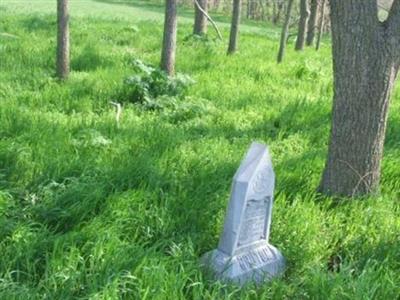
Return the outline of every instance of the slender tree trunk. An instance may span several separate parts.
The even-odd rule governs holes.
[[[378,191],[384,140],[390,97],[399,68],[400,60],[400,0],[395,0],[388,21],[383,24],[377,20],[377,5],[375,0],[330,0],[331,12],[333,56],[334,86],[333,112],[331,134],[327,161],[319,189],[326,194],[344,196],[363,195]]]
[[[237,51],[237,46],[239,35],[240,13],[241,15],[241,0],[233,0],[232,17],[232,19],[230,31],[230,36],[228,50],[228,54],[232,54]]]
[[[257,4],[256,0],[248,0],[250,4],[250,9],[249,13],[250,19],[256,19],[257,11]]]
[[[259,16],[258,16],[263,22],[267,17],[268,1],[265,2],[265,7],[262,0],[260,0],[258,1],[259,11]]]
[[[214,3],[213,7],[215,11],[219,11],[220,4],[220,0],[215,0]]]
[[[165,16],[164,27],[163,42],[161,58],[161,69],[165,71],[170,76],[174,75],[175,69],[175,57],[176,47],[177,25],[177,4],[176,0],[166,0]]]
[[[304,49],[304,46],[306,37],[308,20],[310,13],[308,4],[308,0],[301,0],[300,5],[300,16],[298,30],[297,38],[295,48],[296,50],[300,51]]]
[[[316,50],[318,51],[320,47],[322,35],[323,33],[324,24],[325,14],[326,0],[321,0],[320,11],[318,25],[318,29],[316,46]]]
[[[317,18],[319,5],[319,0],[311,0],[310,11],[310,17],[308,23],[308,28],[306,41],[306,45],[309,46],[313,45],[314,42],[315,32],[317,25]]]
[[[58,25],[57,42],[57,75],[59,79],[64,80],[68,78],[70,69],[70,53],[69,30],[69,19],[68,4],[68,0],[57,0],[57,21]]]
[[[247,0],[246,7],[246,18],[249,19],[250,17],[250,1],[252,0]]]
[[[288,4],[287,9],[285,20],[282,31],[281,35],[280,46],[278,54],[277,61],[279,63],[281,63],[283,59],[286,47],[286,43],[288,35],[290,23],[291,13],[293,5],[293,0],[289,0]]]
[[[277,6],[275,2],[275,0],[272,5],[272,21],[275,25],[277,21],[276,22],[277,16]]]
[[[193,34],[198,35],[202,35],[206,34],[207,30],[207,19],[205,15],[198,9],[196,5],[194,5],[195,9],[195,19],[193,31]],[[198,2],[202,9],[206,12],[208,11],[208,1],[206,0],[198,0]]]
[[[280,2],[277,5],[274,1],[274,16],[273,23],[277,25],[281,18],[281,14],[284,8],[284,4]]]
[[[263,12],[264,19],[269,21],[272,22],[273,18],[273,9],[270,0],[266,0]]]

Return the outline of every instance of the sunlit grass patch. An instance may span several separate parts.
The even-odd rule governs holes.
[[[275,62],[279,28],[246,23],[240,38],[238,54],[225,56],[228,26],[220,26],[226,41],[215,41],[210,27],[209,38],[190,39],[191,16],[182,11],[178,40],[177,70],[192,77],[196,82],[187,89],[187,100],[159,102],[165,109],[144,109],[134,103],[124,102],[121,118],[117,124],[115,109],[109,101],[117,101],[126,78],[138,73],[131,64],[136,59],[156,67],[159,62],[162,28],[162,7],[140,3],[136,5],[115,5],[107,1],[72,1],[71,38],[72,73],[69,80],[63,84],[54,78],[55,46],[55,9],[53,1],[40,1],[35,4],[8,0],[1,4],[0,43],[0,299],[243,299],[268,298],[359,299],[363,298],[394,299],[400,293],[399,284],[400,209],[399,202],[399,87],[394,93],[385,146],[381,196],[351,201],[321,198],[316,192],[325,159],[329,130],[332,93],[331,58],[328,39],[319,53],[309,48],[299,55],[289,43],[285,62],[277,67]],[[221,231],[233,175],[249,144],[255,140],[266,143],[270,146],[277,179],[271,241],[281,249],[287,260],[288,268],[283,278],[261,287],[247,286],[241,289],[212,281],[199,270],[198,259],[203,253],[216,247]]]

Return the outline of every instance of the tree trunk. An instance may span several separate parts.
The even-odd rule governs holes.
[[[232,54],[237,51],[237,46],[239,33],[239,29],[241,9],[241,0],[233,0],[232,17],[232,19],[230,31],[230,36],[228,50],[228,54]]]
[[[165,16],[164,27],[163,42],[161,58],[161,69],[165,71],[170,76],[174,75],[175,69],[175,57],[176,47],[177,25],[177,5],[176,0],[166,0]]]
[[[297,38],[295,48],[296,50],[300,51],[304,49],[305,39],[306,37],[308,20],[310,13],[308,4],[308,0],[301,0],[300,5],[300,16],[298,30]]]
[[[206,34],[207,30],[207,18],[197,7],[195,3],[195,19],[193,31],[193,34],[198,35],[202,35]],[[206,0],[198,0],[198,2],[202,9],[206,12],[208,11],[208,1]]]
[[[330,0],[331,12],[334,80],[334,91],[332,124],[329,148],[327,160],[319,189],[325,194],[343,196],[350,196],[363,195],[378,191],[380,175],[381,163],[390,97],[399,68],[400,60],[400,0],[396,0],[392,8],[388,21],[382,24],[377,20],[377,7],[376,0]]]
[[[319,0],[311,0],[310,13],[310,17],[308,23],[308,28],[306,41],[306,45],[308,46],[312,46],[314,42],[315,32],[317,25],[317,19],[319,4]]]
[[[280,46],[278,54],[277,61],[279,63],[281,63],[283,59],[286,47],[286,42],[287,40],[290,23],[291,12],[292,10],[293,4],[293,0],[289,0],[288,4],[287,9],[285,20],[282,31],[281,35]]]
[[[256,19],[257,15],[256,17],[257,11],[257,4],[256,0],[248,0],[250,5],[249,16],[250,19]]]
[[[220,0],[214,0],[214,3],[213,8],[215,11],[219,11],[220,4]]]
[[[262,14],[264,18],[263,20],[267,20],[271,22],[272,22],[273,18],[273,5],[271,4],[271,0],[266,0],[265,2],[265,6],[263,8],[263,14]],[[261,1],[263,0],[259,0]]]
[[[321,2],[319,18],[318,25],[318,30],[316,46],[316,50],[318,51],[320,47],[321,40],[323,32],[325,15],[326,0],[320,0],[323,2]]]
[[[59,79],[64,80],[68,78],[70,69],[70,53],[69,34],[69,19],[68,4],[68,0],[57,0],[57,22],[58,26],[57,37],[57,75]]]
[[[281,2],[277,3],[277,5],[274,1],[274,8],[273,6],[274,11],[274,15],[273,22],[274,24],[278,24],[278,21],[279,23],[281,17],[281,13],[284,8],[284,4]]]
[[[277,6],[275,2],[275,0],[272,5],[272,20],[273,24],[276,24],[277,22]]]
[[[265,7],[262,0],[259,0],[258,3],[259,8],[259,12],[258,19],[264,21],[267,17],[268,1],[265,2]]]

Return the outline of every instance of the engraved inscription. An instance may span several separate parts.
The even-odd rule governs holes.
[[[276,258],[274,254],[269,248],[262,248],[262,249],[256,252],[251,252],[241,255],[236,258],[239,263],[240,268],[244,271],[246,271],[252,269],[256,266],[265,263],[269,262],[267,261],[275,260]]]
[[[253,184],[252,189],[254,192],[259,194],[266,193],[268,190],[268,169],[264,168],[256,175],[256,177]]]
[[[266,238],[266,221],[267,215],[271,201],[271,197],[265,197],[260,199],[249,199],[247,202],[243,218],[243,222],[241,225],[240,233],[238,241],[238,247],[245,246]]]

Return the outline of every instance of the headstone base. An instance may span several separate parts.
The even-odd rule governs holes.
[[[217,249],[216,249],[205,254],[202,258],[202,264],[208,268],[216,278],[222,281],[243,285],[250,281],[259,284],[270,280],[274,277],[280,276],[283,272],[285,267],[285,263],[284,258],[277,248],[271,245],[267,244],[241,253],[237,255],[231,256]]]

